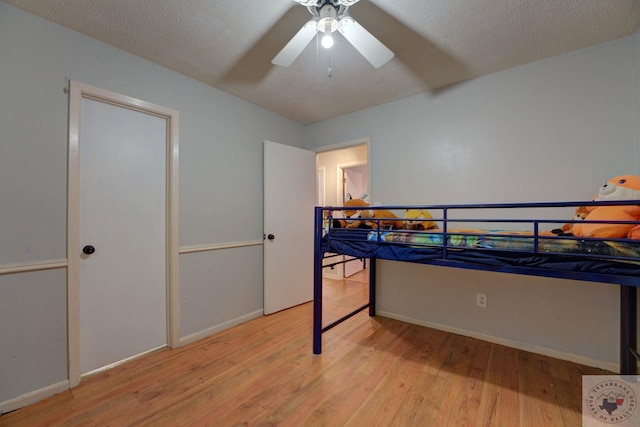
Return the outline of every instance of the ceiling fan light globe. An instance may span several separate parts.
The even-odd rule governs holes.
[[[333,47],[334,43],[333,37],[329,34],[327,34],[323,36],[321,40],[321,43],[324,48],[329,49],[332,47]]]

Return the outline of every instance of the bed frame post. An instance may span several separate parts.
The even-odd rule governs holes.
[[[620,322],[620,370],[622,375],[637,375],[638,371],[637,366],[638,361],[637,356],[637,288],[633,286],[620,285]]]
[[[313,354],[321,354],[322,348],[322,285],[323,253],[321,249],[322,243],[323,224],[322,211],[322,207],[315,207],[314,222],[314,273],[313,316]]]
[[[369,317],[375,317],[376,301],[376,258],[370,258],[369,275],[369,306],[368,304],[369,312]]]

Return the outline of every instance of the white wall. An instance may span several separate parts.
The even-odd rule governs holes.
[[[436,94],[421,94],[309,126],[305,130],[305,145],[310,148],[366,136],[371,136],[371,171],[376,200],[384,204],[411,204],[583,200],[589,200],[607,178],[626,173],[640,174],[638,124],[640,35],[636,35],[497,73],[454,86]],[[618,317],[617,288],[611,285],[478,272],[387,262],[380,262],[378,312],[426,324],[433,324],[471,334],[485,334],[499,341],[522,342],[524,346],[539,346],[544,351],[611,367],[618,364]],[[476,292],[488,293],[489,308],[482,310],[475,307]]]
[[[262,240],[262,144],[265,139],[301,147],[303,140],[303,126],[288,119],[117,49],[44,20],[0,1],[0,201],[0,266],[66,259],[67,96],[63,91],[67,78],[180,110],[180,247]],[[56,269],[39,272],[0,275],[0,403],[62,382],[67,379],[66,328],[66,269]],[[180,255],[181,337],[229,324],[262,309],[262,249],[261,245]]]

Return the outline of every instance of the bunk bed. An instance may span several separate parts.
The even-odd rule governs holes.
[[[430,212],[438,228],[426,230],[402,229],[385,229],[382,218],[369,218],[366,223],[354,220],[345,227],[344,215],[345,207],[315,207],[314,254],[313,346],[314,355],[322,353],[322,334],[368,308],[369,316],[375,316],[376,304],[376,260],[380,259],[470,269],[606,283],[620,286],[620,374],[635,375],[640,357],[637,350],[637,288],[640,284],[640,240],[612,238],[585,238],[558,231],[561,224],[579,223],[578,219],[554,219],[564,208],[574,210],[577,206],[640,205],[640,201],[606,202],[552,202],[538,203],[396,206],[348,208],[352,211],[371,213],[377,209],[394,212],[401,220],[405,209],[422,209]],[[369,263],[369,297],[367,303],[333,322],[323,326],[322,309],[322,293],[323,269],[355,260],[367,259]],[[639,225],[637,221],[605,221],[614,224]]]

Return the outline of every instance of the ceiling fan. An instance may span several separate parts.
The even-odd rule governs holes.
[[[323,34],[322,43],[323,47],[330,48],[333,44],[332,32],[338,31],[353,45],[356,50],[376,68],[381,67],[393,57],[394,53],[390,50],[357,22],[348,14],[349,7],[355,4],[360,0],[293,0],[306,7],[314,17],[307,22],[272,60],[273,64],[285,67],[290,66],[318,32]]]

